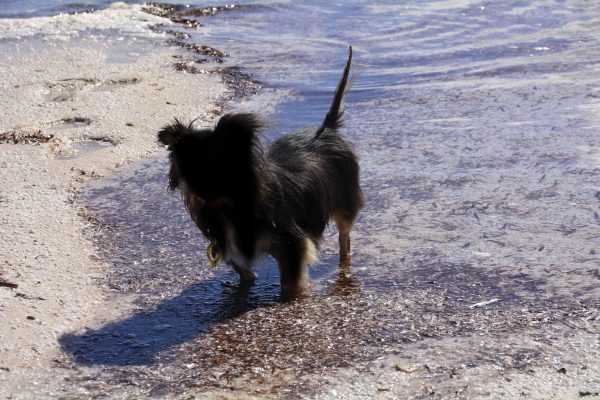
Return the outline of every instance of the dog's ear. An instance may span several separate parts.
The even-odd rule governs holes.
[[[183,136],[188,135],[189,127],[184,125],[177,119],[172,123],[163,127],[158,134],[158,141],[165,145],[171,145],[177,143]]]
[[[256,115],[248,113],[241,113],[237,114],[227,114],[222,117],[217,124],[214,130],[214,132],[220,139],[226,141],[229,147],[236,143],[245,144],[252,144],[255,142],[257,133],[262,129],[264,125],[262,122]]]

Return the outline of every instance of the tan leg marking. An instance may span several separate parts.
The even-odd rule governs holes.
[[[354,221],[350,221],[339,212],[337,211],[333,213],[332,217],[336,223],[339,234],[340,258],[346,258],[351,255],[350,242],[350,232],[354,225]]]

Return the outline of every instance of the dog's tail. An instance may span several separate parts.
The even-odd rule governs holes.
[[[342,101],[347,91],[346,87],[351,66],[352,56],[352,47],[349,45],[349,57],[343,72],[343,75],[337,86],[333,100],[329,110],[321,126],[316,133],[316,138],[327,129],[332,129],[334,130],[342,126],[342,121],[343,111],[340,110]]]

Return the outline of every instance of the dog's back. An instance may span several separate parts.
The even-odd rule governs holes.
[[[292,224],[291,228],[299,230],[316,242],[323,232],[330,218],[334,218],[340,231],[349,232],[363,203],[362,194],[359,183],[359,165],[351,144],[342,138],[338,130],[342,124],[342,115],[341,104],[346,91],[352,56],[352,48],[350,47],[348,60],[341,79],[338,85],[330,108],[321,126],[317,128],[305,128],[284,136],[272,144],[267,153],[268,165],[273,169],[276,187],[285,185],[285,189],[277,190],[280,196],[279,203],[287,206],[272,209],[274,219],[283,224]]]

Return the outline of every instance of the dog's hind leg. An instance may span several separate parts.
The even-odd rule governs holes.
[[[350,230],[348,230],[344,228],[339,228],[338,224],[339,234],[340,257],[348,257],[351,255],[350,244]]]
[[[348,218],[339,211],[333,212],[333,218],[336,224],[339,234],[340,260],[349,258],[351,254],[350,241],[350,232],[354,225],[354,221]]]
[[[296,297],[309,289],[309,265],[315,262],[317,257],[316,245],[309,238],[287,237],[277,244],[277,251],[273,254],[278,262],[280,274],[280,278],[282,293],[285,297]]]

